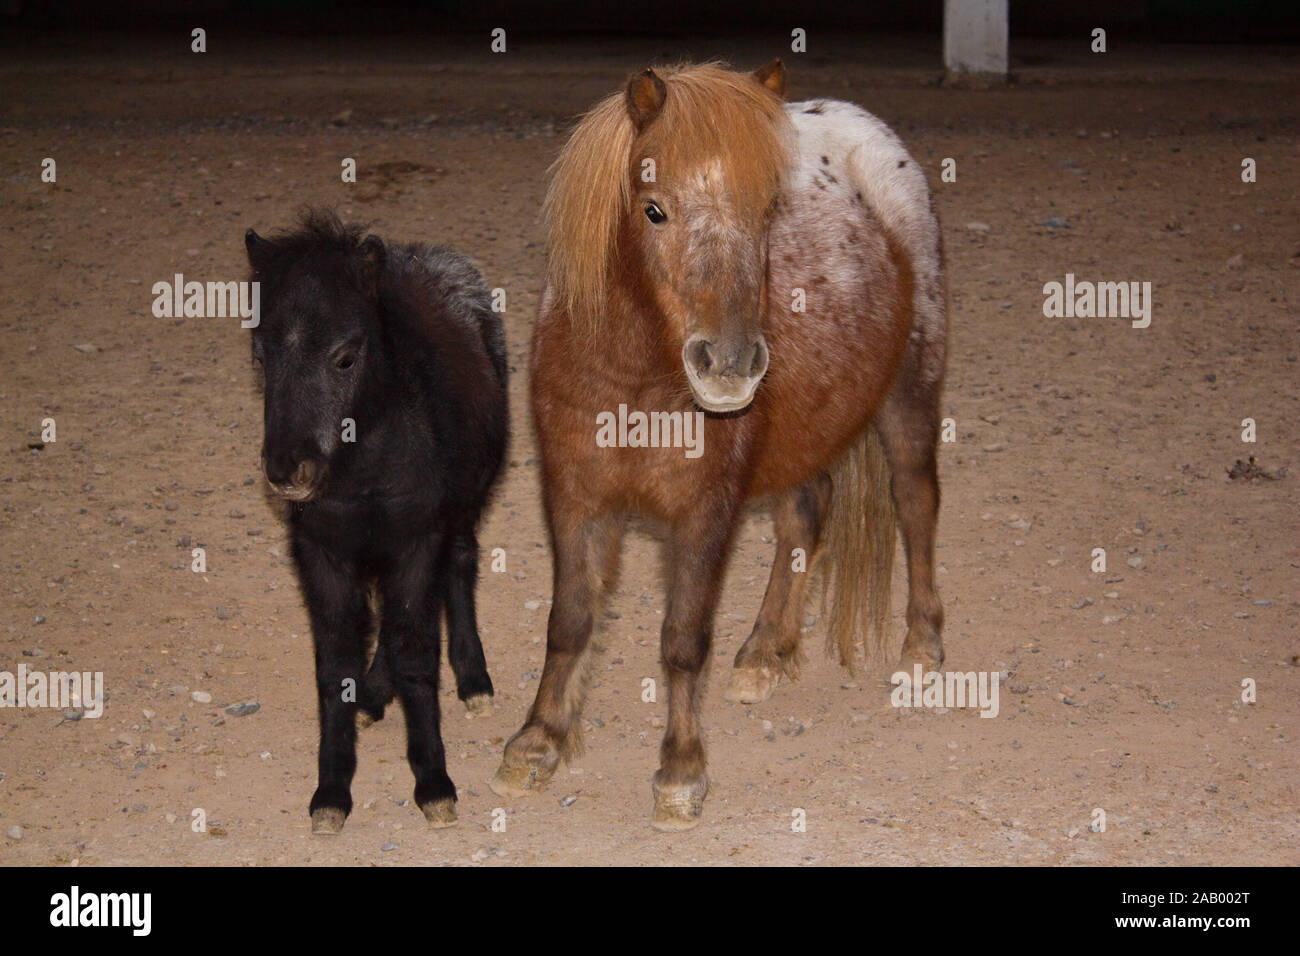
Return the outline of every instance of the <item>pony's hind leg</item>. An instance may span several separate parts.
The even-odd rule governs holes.
[[[800,659],[799,644],[803,611],[812,562],[820,541],[823,522],[831,493],[830,478],[824,474],[779,497],[772,505],[777,544],[771,575],[759,614],[751,635],[738,652],[726,692],[726,699],[743,703],[759,703],[769,698],[783,676],[793,680],[797,675]]]
[[[548,621],[546,657],[535,701],[523,726],[507,743],[501,764],[489,787],[500,796],[522,796],[542,787],[552,776],[561,758],[575,752],[580,748],[577,723],[585,694],[593,627],[601,599],[615,571],[622,534],[622,518],[614,515],[577,519],[563,513],[566,509],[551,507],[554,560],[553,602]]]
[[[448,565],[446,611],[448,630],[448,660],[456,677],[458,696],[470,713],[485,717],[493,712],[493,691],[477,627],[475,604],[475,590],[478,574],[479,551],[475,533],[471,530],[456,535],[451,542]]]
[[[358,708],[356,718],[358,729],[364,729],[382,720],[386,709],[396,695],[396,689],[393,683],[391,662],[386,648],[381,644],[375,649],[375,655],[363,679],[358,697]]]
[[[356,706],[348,688],[358,685],[364,668],[365,646],[372,616],[364,587],[352,568],[342,565],[319,545],[306,538],[294,542],[300,578],[311,621],[314,645],[319,719],[318,785],[309,804],[313,834],[334,834],[340,832],[352,807],[350,786],[356,767]]]
[[[445,752],[441,736],[438,694],[440,649],[439,618],[445,585],[441,578],[446,569],[438,558],[438,542],[424,542],[401,559],[396,570],[384,580],[384,611],[380,640],[391,648],[396,688],[406,719],[408,761],[415,778],[414,800],[433,827],[447,827],[456,823],[456,789],[446,771]]]
[[[393,678],[393,668],[391,648],[384,642],[377,638],[374,654],[359,691],[356,718],[358,729],[364,729],[383,719],[385,711],[396,695],[396,690]]]
[[[934,583],[934,548],[940,493],[937,475],[938,387],[918,394],[896,393],[889,398],[877,418],[877,429],[890,466],[892,495],[907,560],[908,578],[907,633],[895,674],[900,670],[911,680],[915,666],[920,666],[922,674],[938,670],[944,659],[942,638],[943,610]]]

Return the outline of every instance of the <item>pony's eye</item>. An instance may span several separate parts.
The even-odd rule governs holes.
[[[657,225],[661,224],[667,220],[667,215],[657,203],[653,202],[648,202],[645,207],[645,213],[650,222]]]
[[[328,356],[338,370],[345,371],[353,367],[362,354],[364,347],[364,340],[360,337],[354,337],[340,343],[334,347]]]

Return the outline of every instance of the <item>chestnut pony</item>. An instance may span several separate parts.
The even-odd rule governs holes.
[[[830,645],[851,669],[855,643],[870,631],[882,651],[896,528],[901,528],[908,566],[907,630],[899,670],[936,669],[942,663],[942,609],[933,582],[933,549],[939,499],[935,459],[946,342],[946,293],[938,228],[923,172],[884,123],[852,104],[829,100],[784,104],[784,67],[777,60],[750,76],[710,64],[641,73],[583,117],[555,165],[543,212],[548,232],[548,278],[532,340],[531,393],[555,571],[545,662],[534,704],[522,729],[509,741],[491,788],[501,796],[518,796],[541,787],[576,747],[595,619],[616,568],[624,521],[631,514],[660,520],[667,528],[667,602],[660,639],[670,708],[659,768],[652,780],[655,827],[680,830],[698,823],[708,783],[697,711],[713,616],[732,539],[746,500],[770,498],[778,537],[772,573],[754,631],[736,655],[727,697],[744,703],[766,700],[782,676],[796,676],[808,561],[816,555],[827,576]],[[629,410],[650,415],[652,439],[629,437],[620,448],[597,440],[600,423]],[[702,453],[683,452],[679,426],[702,420]]]

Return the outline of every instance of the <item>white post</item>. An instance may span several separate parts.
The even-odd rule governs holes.
[[[1004,78],[1008,69],[1008,0],[944,0],[944,62],[949,74],[995,74]]]

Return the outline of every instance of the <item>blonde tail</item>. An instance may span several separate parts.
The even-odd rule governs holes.
[[[882,659],[886,646],[895,541],[895,514],[888,461],[874,425],[870,425],[830,472],[833,490],[824,529],[821,558],[824,574],[823,611],[829,600],[831,606],[828,627],[828,652],[838,651],[841,663],[854,673],[854,644],[862,638],[869,658]]]

